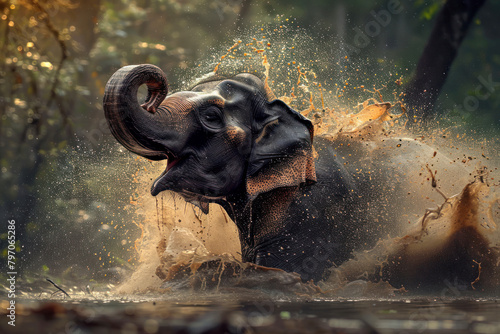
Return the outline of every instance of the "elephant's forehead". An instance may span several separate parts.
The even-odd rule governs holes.
[[[163,105],[168,109],[169,113],[175,113],[175,117],[187,117],[191,111],[192,111],[196,104],[188,98],[180,95],[174,94],[169,97],[164,101]]]
[[[192,124],[192,112],[196,106],[196,104],[188,98],[182,94],[171,94],[162,104],[162,106],[166,112],[161,114],[163,119],[163,124],[168,124],[169,129],[179,132],[186,132]]]
[[[189,101],[198,106],[205,105],[214,105],[220,108],[224,108],[225,104],[225,99],[220,95],[215,92],[212,92],[208,93],[197,93],[196,95],[189,97]]]

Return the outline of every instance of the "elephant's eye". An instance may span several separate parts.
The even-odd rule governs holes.
[[[218,107],[212,106],[204,107],[199,109],[199,115],[200,121],[203,126],[211,130],[218,130],[224,128],[224,121],[223,117],[222,112]]]

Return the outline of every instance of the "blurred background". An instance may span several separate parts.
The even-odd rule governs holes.
[[[322,80],[343,82],[350,74],[338,70],[362,67],[366,77],[390,75],[401,87],[410,86],[417,73],[417,67],[446,1],[369,0],[283,0],[277,1],[245,0],[0,0],[0,198],[1,226],[7,226],[7,219],[15,219],[19,270],[28,273],[93,277],[110,274],[118,268],[132,268],[136,260],[134,254],[135,240],[141,236],[141,224],[132,220],[130,206],[134,204],[136,171],[145,165],[119,146],[109,133],[102,109],[102,100],[106,80],[121,66],[140,63],[153,63],[166,71],[173,91],[186,85],[198,68],[212,69],[232,45],[243,36],[287,25],[287,31],[273,38],[285,38],[288,45],[307,55],[307,49],[321,50],[310,55],[323,70]],[[500,27],[500,1],[479,1],[463,31],[464,38],[453,61],[430,118],[443,126],[460,126],[465,133],[478,133],[487,138],[498,138],[500,131]],[[0,235],[2,258],[7,256],[7,228],[1,228]],[[445,51],[435,47],[426,54],[439,63]]]

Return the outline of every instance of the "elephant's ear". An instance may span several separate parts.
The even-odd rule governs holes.
[[[251,151],[247,173],[247,191],[250,197],[255,198],[258,194],[282,187],[288,187],[314,183],[316,181],[316,177],[312,147],[313,135],[313,125],[309,120],[290,108],[282,100],[275,100],[267,103],[263,110],[259,110],[254,117],[253,130],[253,146]]]

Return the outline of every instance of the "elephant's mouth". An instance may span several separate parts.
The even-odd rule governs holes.
[[[155,181],[152,186],[151,191],[151,195],[155,196],[164,190],[167,190],[166,183],[167,176],[169,173],[182,159],[177,157],[171,153],[167,151],[167,165],[165,169],[162,173]]]
[[[163,172],[154,182],[151,189],[151,193],[154,197],[164,190],[170,190],[175,192],[182,196],[186,201],[198,207],[206,214],[209,212],[209,203],[212,201],[221,199],[221,196],[209,196],[196,193],[180,187],[177,183],[179,175],[171,175],[177,167],[182,169],[183,162],[186,158],[176,156],[169,152],[167,152],[167,166]]]
[[[167,160],[167,166],[165,170],[162,175],[162,176],[169,172],[181,159],[176,157],[170,153],[166,155],[168,156]]]
[[[203,213],[208,214],[209,210],[209,203],[226,198],[223,196],[213,196],[200,194],[186,189],[178,184],[180,174],[173,170],[180,168],[183,171],[184,160],[188,160],[187,158],[177,157],[170,153],[167,153],[168,157],[167,166],[163,172],[156,180],[153,184],[151,190],[151,194],[154,196],[158,195],[161,191],[169,190],[173,191],[183,197],[185,201],[190,203],[200,208]]]

